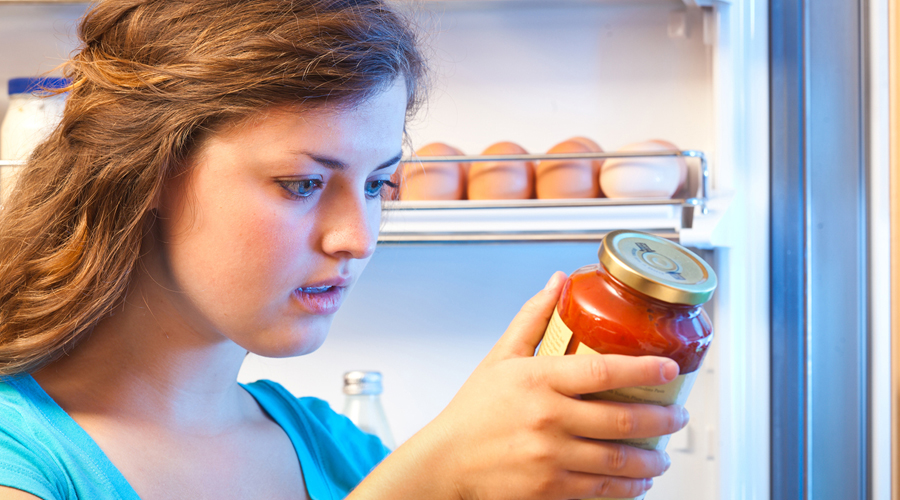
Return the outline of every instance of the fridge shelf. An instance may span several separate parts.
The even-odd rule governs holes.
[[[586,199],[582,200],[552,200],[484,201],[386,202],[379,242],[396,243],[499,242],[552,241],[596,241],[609,231],[626,228],[642,230],[676,240],[683,228],[692,226],[692,208],[685,207],[682,200],[626,200]]]
[[[403,162],[412,163],[581,159],[600,159],[630,157],[662,157],[681,156],[698,160],[693,178],[697,183],[689,182],[687,192],[699,194],[695,197],[670,199],[635,199],[505,200],[385,201],[385,211],[379,241],[386,243],[458,243],[568,241],[598,241],[609,231],[626,228],[649,232],[693,246],[707,247],[712,245],[712,233],[728,204],[728,196],[710,197],[709,183],[710,171],[705,155],[701,150],[603,153],[442,156],[406,158]]]
[[[618,229],[631,229],[644,231],[677,241],[683,245],[701,248],[716,247],[714,233],[731,201],[730,194],[718,194],[708,200],[706,214],[701,214],[699,208],[688,205],[681,199],[656,200],[634,199],[545,200],[495,201],[386,202],[379,242],[392,244],[417,243],[559,242],[584,241],[599,241],[607,232]]]

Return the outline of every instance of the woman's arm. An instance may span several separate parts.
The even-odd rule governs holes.
[[[41,500],[40,498],[29,493],[27,493],[21,490],[4,486],[0,486],[0,500]]]
[[[648,451],[598,440],[657,436],[675,432],[687,424],[687,412],[680,406],[667,407],[581,400],[578,395],[620,387],[663,384],[677,377],[678,367],[674,361],[659,357],[593,356],[533,357],[565,281],[563,273],[556,273],[545,288],[525,304],[502,337],[442,413],[384,460],[349,496],[350,500],[399,499],[567,499],[605,496],[635,497],[650,487],[653,477],[660,475],[670,466],[668,456],[662,451]]]

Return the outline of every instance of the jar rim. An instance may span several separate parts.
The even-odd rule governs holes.
[[[682,246],[669,240],[644,232],[629,230],[616,230],[604,236],[598,254],[601,263],[609,274],[624,284],[648,296],[668,303],[690,305],[699,305],[709,301],[717,285],[717,277],[710,265],[693,252]]]

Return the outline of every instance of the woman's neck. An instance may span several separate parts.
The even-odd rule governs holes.
[[[141,292],[140,282],[128,294],[129,299],[112,314],[101,321],[77,345],[72,351],[33,374],[36,381],[69,413],[99,414],[138,421],[150,419],[163,426],[210,428],[220,426],[229,427],[246,414],[249,397],[237,384],[236,377],[247,351],[228,339],[211,334],[211,330],[192,323],[182,307],[165,300],[154,300],[160,295]]]

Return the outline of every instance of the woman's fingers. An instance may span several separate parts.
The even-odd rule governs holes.
[[[683,428],[689,421],[689,414],[682,406],[676,405],[665,407],[653,405],[624,403],[594,400],[590,401],[569,400],[562,403],[560,413],[566,416],[562,427],[571,435],[600,440],[625,439],[641,439],[673,434]]]
[[[467,381],[448,407],[429,428],[436,431],[419,435],[437,439],[443,451],[435,455],[445,469],[455,470],[456,490],[470,492],[474,496],[492,496],[497,492],[505,492],[504,498],[631,498],[641,495],[651,486],[649,478],[661,474],[669,465],[663,452],[643,450],[603,440],[653,437],[673,433],[687,421],[679,406],[667,408],[581,399],[577,396],[624,387],[660,385],[674,380],[680,369],[673,360],[656,357],[635,357],[611,355],[534,356],[564,286],[566,274],[555,273],[545,288],[525,304],[492,350]]]
[[[540,498],[576,498],[580,499],[591,498],[635,498],[647,492],[653,484],[652,479],[636,479],[621,477],[597,475],[577,472],[568,472],[561,482],[562,486],[545,495]]]
[[[581,439],[583,440],[572,440],[561,453],[563,466],[569,471],[638,479],[658,477],[668,470],[671,463],[668,455],[664,451],[648,450],[611,442]]]
[[[666,453],[659,451],[649,451],[614,443],[578,439],[570,440],[568,445],[558,450],[565,477],[548,486],[546,492],[537,492],[540,498],[634,498],[647,491],[652,485],[652,478],[659,476],[669,468],[671,461]]]
[[[539,292],[526,302],[512,321],[506,331],[497,342],[487,358],[493,358],[498,356],[504,358],[512,356],[533,356],[534,352],[541,340],[547,325],[555,307],[566,279],[565,273],[558,271],[553,274],[543,290]]]
[[[539,369],[541,376],[551,388],[562,394],[573,396],[626,387],[662,385],[673,380],[679,374],[679,366],[671,359],[653,356],[590,355],[549,356],[534,358],[542,364]]]

